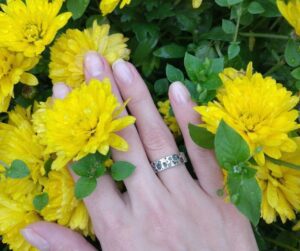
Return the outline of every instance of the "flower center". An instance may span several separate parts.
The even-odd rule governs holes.
[[[32,24],[27,24],[25,28],[25,37],[27,41],[32,42],[36,41],[40,39],[41,39],[41,35],[38,27],[36,26],[38,25]]]
[[[0,79],[1,79],[7,76],[10,72],[13,67],[13,65],[10,59],[5,55],[1,55],[0,58],[0,63],[1,61],[0,68]],[[2,52],[1,54],[3,54]]]

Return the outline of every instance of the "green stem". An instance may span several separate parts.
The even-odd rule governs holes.
[[[285,63],[285,62],[281,60],[282,61],[280,61],[267,71],[264,75],[265,76],[267,76],[273,73],[274,72],[278,69],[282,67]]]
[[[215,48],[217,53],[220,58],[224,57],[224,56],[221,51],[220,47],[220,43],[218,42],[215,43]]]
[[[264,33],[245,32],[240,32],[239,34],[240,36],[249,37],[266,38],[275,39],[279,39],[286,40],[290,39],[290,37],[285,35],[280,35]]]
[[[281,247],[285,248],[287,250],[294,251],[298,251],[298,249],[291,247],[283,243],[282,243],[270,238],[264,237],[265,240],[278,246]]]
[[[238,17],[237,15],[237,21],[235,33],[233,38],[233,42],[236,42],[237,40],[238,35],[239,31],[240,21],[242,14],[242,5],[240,4],[238,9],[237,12]]]

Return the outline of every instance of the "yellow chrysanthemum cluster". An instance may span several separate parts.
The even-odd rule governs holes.
[[[287,2],[284,0],[277,0],[277,4],[278,8],[282,15],[289,23],[295,30],[297,35],[300,36],[300,1],[298,0],[288,0],[288,2]]]
[[[294,152],[297,147],[295,143],[288,135],[290,132],[299,128],[299,126],[296,121],[298,117],[298,111],[294,108],[300,100],[283,86],[270,77],[265,78],[259,73],[252,73],[252,62],[248,66],[246,73],[240,72],[231,68],[226,69],[220,75],[224,86],[218,90],[216,101],[210,102],[204,106],[196,107],[195,110],[201,114],[204,125],[210,132],[215,133],[219,123],[222,119],[229,125],[242,135],[249,145],[255,159],[261,166],[265,163],[265,155],[277,159],[281,158],[282,152]]]
[[[115,133],[119,131],[135,122],[135,118],[131,116],[126,116],[118,118],[118,116],[124,109],[112,92],[110,80],[106,78],[103,82],[93,79],[87,85],[85,84],[75,89],[63,100],[57,100],[52,104],[42,103],[39,110],[34,114],[33,119],[35,129],[40,137],[43,144],[46,145],[46,153],[56,153],[57,156],[52,165],[53,170],[59,170],[65,166],[69,161],[75,161],[80,159],[91,153],[97,152],[106,155],[111,147],[121,151],[127,151],[128,145],[124,139]]]
[[[258,171],[256,176],[262,191],[263,197],[261,211],[262,218],[268,223],[271,223],[275,221],[278,214],[283,224],[288,220],[294,220],[296,216],[296,212],[298,212],[300,208],[300,171],[277,164],[275,164],[270,161],[266,161],[264,165],[258,168]],[[300,138],[296,138],[295,141],[297,145],[297,150],[292,153],[284,153],[281,160],[298,165],[300,164]]]
[[[130,52],[126,44],[127,39],[120,33],[109,35],[110,25],[98,25],[95,20],[92,27],[82,31],[75,29],[70,29],[58,39],[56,41],[54,45],[51,49],[51,61],[49,67],[50,72],[49,74],[54,84],[59,82],[63,82],[73,88],[81,85],[84,81],[84,76],[83,63],[85,54],[90,51],[95,51],[105,58],[111,64],[120,58],[128,60]]]
[[[66,166],[59,171],[50,171],[47,176],[45,168],[46,163],[49,159],[49,155],[45,153],[45,147],[39,143],[39,139],[33,129],[32,120],[30,109],[25,109],[18,106],[13,111],[9,112],[9,119],[8,123],[0,123],[0,170],[2,174],[0,174],[0,234],[3,238],[3,242],[8,244],[12,250],[16,251],[37,250],[28,245],[19,231],[32,223],[42,220],[52,221],[81,232],[86,235],[92,235],[93,233],[90,220],[87,212],[82,202],[78,201],[74,195],[74,184],[71,175]],[[30,170],[30,175],[22,179],[13,179],[3,176],[4,164],[8,166],[16,159],[24,161]],[[34,196],[47,192],[49,199],[49,203],[40,213],[35,209],[33,203]]]
[[[262,196],[261,216],[268,223],[273,223],[276,219],[278,214],[282,221],[295,219],[295,214],[300,208],[300,171],[296,170],[274,163],[264,156],[295,164],[300,164],[300,138],[290,138],[289,133],[299,128],[299,126],[296,121],[298,117],[298,111],[293,108],[299,103],[299,98],[295,96],[280,84],[270,77],[265,78],[259,73],[253,73],[252,64],[250,62],[246,72],[242,71],[238,71],[232,68],[225,69],[220,75],[223,85],[217,92],[216,100],[204,106],[195,107],[195,110],[201,114],[204,125],[199,125],[207,128],[210,132],[215,133],[221,120],[223,120],[240,134],[246,141],[250,147],[253,156],[257,163],[257,172],[256,177],[262,190]]]
[[[162,115],[166,125],[167,125],[175,137],[181,135],[181,132],[178,124],[174,115],[173,117],[170,112],[171,109],[170,100],[166,100],[165,102],[160,101],[157,103],[159,111]]]
[[[127,3],[127,5],[130,4],[131,0],[101,0],[100,5],[100,9],[103,15],[106,15],[114,11],[114,10],[118,5],[120,2],[120,8],[123,8]]]
[[[56,0],[52,1],[44,0],[7,0],[5,4],[1,4],[0,19],[0,104],[0,112],[6,112],[8,108],[10,101],[13,96],[13,89],[14,85],[20,82],[27,85],[38,85],[38,80],[32,74],[28,73],[39,61],[39,55],[44,51],[45,47],[53,41],[58,30],[63,27],[71,16],[71,13],[67,13],[59,14],[63,0]]]

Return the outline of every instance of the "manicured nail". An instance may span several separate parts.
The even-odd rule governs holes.
[[[180,82],[175,82],[171,85],[170,90],[170,91],[175,100],[175,102],[180,103],[178,104],[183,104],[187,103],[190,99],[190,94],[185,86]]]
[[[26,240],[31,244],[37,248],[42,251],[50,251],[50,246],[48,242],[38,234],[34,231],[32,229],[26,228],[22,230],[21,229],[21,233]]]
[[[63,99],[68,95],[71,90],[68,86],[63,83],[56,83],[55,85],[54,83],[53,90],[53,98],[58,99]]]
[[[120,84],[128,85],[132,84],[133,79],[134,77],[132,72],[128,63],[121,59],[119,59],[112,65],[114,75]]]
[[[98,77],[98,78],[102,76],[104,71],[105,66],[103,60],[100,55],[96,52],[89,52],[85,55],[84,64],[85,71],[91,79],[93,77]]]

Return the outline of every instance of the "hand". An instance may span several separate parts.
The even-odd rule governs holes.
[[[110,176],[101,177],[96,190],[92,195],[85,199],[85,203],[91,217],[96,235],[99,240],[104,251],[119,251],[164,250],[176,251],[191,250],[238,251],[257,250],[255,239],[249,222],[235,207],[217,196],[216,191],[223,187],[223,177],[212,152],[197,147],[191,140],[188,130],[188,123],[200,123],[198,115],[193,111],[194,105],[186,88],[179,82],[173,83],[170,88],[169,95],[172,106],[183,135],[188,152],[198,180],[192,178],[184,165],[168,169],[156,175],[149,164],[149,160],[153,161],[168,155],[179,152],[172,135],[164,123],[158,111],[144,82],[133,65],[127,62],[119,61],[114,64],[112,70],[104,59],[94,53],[88,53],[85,59],[85,71],[87,80],[94,78],[101,79],[109,77],[113,85],[114,91],[118,98],[126,100],[131,98],[128,107],[132,115],[137,118],[136,128],[132,126],[122,131],[122,135],[128,142],[130,146],[129,152],[123,153],[113,150],[113,160],[124,160],[132,163],[137,167],[133,175],[124,181],[128,192],[120,194]],[[95,250],[83,238],[69,230],[53,224],[41,222],[27,227],[23,232],[28,241],[43,251],[48,250]],[[64,85],[57,85],[54,89],[54,97],[62,98],[67,94],[68,90]]]

